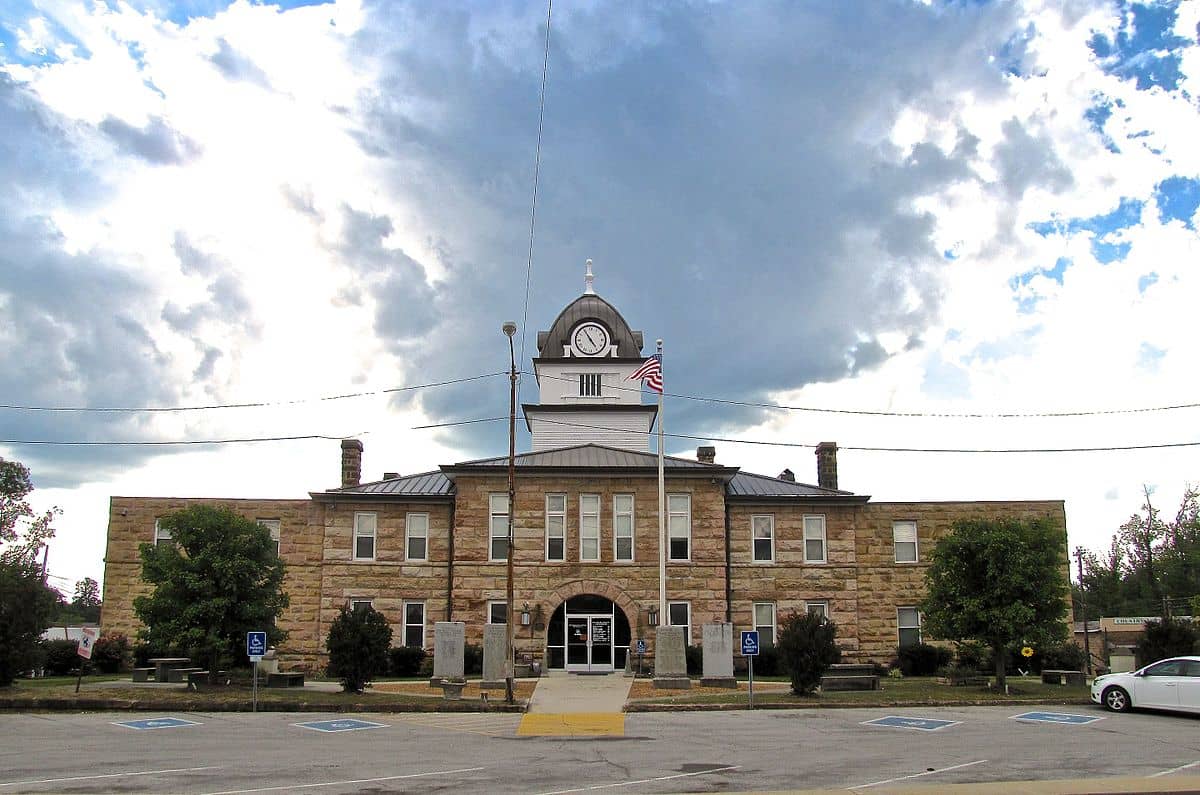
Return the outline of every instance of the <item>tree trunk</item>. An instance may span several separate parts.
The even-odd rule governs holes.
[[[998,690],[1003,691],[1006,686],[1006,667],[1007,661],[1006,648],[1004,644],[994,643],[992,646],[997,685]]]

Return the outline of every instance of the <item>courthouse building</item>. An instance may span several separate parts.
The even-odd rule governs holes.
[[[586,288],[537,338],[538,402],[522,406],[532,448],[515,457],[514,578],[517,653],[555,670],[598,671],[621,669],[638,637],[653,645],[653,623],[683,625],[690,643],[699,644],[703,624],[728,620],[736,630],[757,629],[768,643],[791,611],[818,611],[836,622],[845,660],[888,662],[900,646],[921,640],[920,602],[928,552],[956,519],[975,516],[1048,517],[1066,532],[1063,501],[945,502],[872,502],[869,496],[839,488],[836,444],[827,442],[816,447],[815,486],[798,481],[790,469],[774,476],[744,472],[734,462],[718,461],[714,447],[699,447],[694,458],[665,456],[667,614],[659,617],[658,459],[649,446],[657,412],[629,378],[650,351],[614,306],[593,292],[590,276]],[[140,580],[139,545],[165,540],[156,518],[190,504],[224,505],[269,527],[287,568],[285,587],[292,601],[278,624],[290,634],[279,650],[283,659],[315,669],[324,666],[324,637],[341,606],[366,602],[383,613],[393,626],[393,643],[431,648],[435,621],[464,621],[468,642],[481,643],[485,624],[505,621],[508,455],[443,465],[434,471],[411,474],[384,472],[363,482],[361,441],[341,441],[341,483],[300,500],[112,497],[105,564],[103,630],[134,634],[138,627],[131,600],[149,587]]]

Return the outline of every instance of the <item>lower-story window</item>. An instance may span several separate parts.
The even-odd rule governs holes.
[[[897,607],[898,645],[902,648],[919,644],[921,640],[920,621],[920,613],[916,607]]]
[[[804,605],[807,613],[817,615],[823,618],[828,618],[829,614],[828,601],[806,601]]]
[[[685,631],[685,643],[691,646],[690,617],[690,604],[686,602],[669,602],[668,607],[669,620],[668,623],[671,626],[682,626]]]
[[[773,646],[775,642],[776,622],[776,612],[775,603],[754,603],[754,627],[759,633],[759,646]]]
[[[367,599],[352,599],[350,601],[350,607],[352,611],[364,610],[373,608],[373,600]]]
[[[507,624],[507,601],[488,601],[487,624]]]
[[[404,601],[404,646],[423,647],[425,643],[425,602]]]

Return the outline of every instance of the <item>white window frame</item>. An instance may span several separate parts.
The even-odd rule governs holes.
[[[667,559],[671,562],[689,562],[691,558],[692,515],[691,510],[691,494],[666,494],[667,514],[668,555]],[[687,555],[683,557],[674,556],[672,548],[672,541],[679,538],[685,539],[687,546]],[[683,516],[686,534],[682,535],[676,534],[673,519]],[[671,505],[672,499],[682,499],[686,501],[686,509],[682,511],[672,509]]]
[[[828,545],[826,521],[824,515],[804,515],[802,520],[803,526],[804,562],[808,564],[824,564],[828,562]],[[821,558],[813,558],[809,556],[809,541],[821,540]],[[819,524],[819,528],[810,533],[810,524]]]
[[[408,615],[409,607],[419,605],[421,609],[421,640],[419,647],[424,648],[426,644],[426,633],[427,619],[426,602],[423,600],[404,600],[402,603],[402,645],[409,646],[408,639],[408,631],[410,627],[415,627],[416,623],[410,624]]]
[[[584,562],[599,562],[601,558],[601,495],[588,493],[579,495],[579,561]],[[594,556],[589,556],[585,554],[585,541],[594,541]],[[595,505],[594,513],[584,508],[589,502]],[[594,535],[584,527],[589,524],[593,525]]]
[[[355,512],[353,520],[352,559],[356,561],[373,561],[377,559],[378,533],[378,518],[376,512]],[[371,554],[367,556],[359,556],[359,538],[371,538]],[[366,516],[371,518],[371,529],[369,534],[360,529],[360,519],[365,520]]]
[[[899,564],[913,564],[919,562],[919,543],[917,529],[917,522],[913,520],[895,520],[893,524],[894,561]],[[903,544],[906,548],[911,543],[912,553],[911,559],[901,559],[900,552]],[[902,530],[904,535],[911,533],[911,540],[901,540]]]
[[[756,514],[751,516],[751,542],[752,562],[756,564],[771,564],[775,562],[775,514]],[[759,526],[761,521],[765,521],[768,534],[765,538],[769,547],[769,556],[765,558],[758,557],[758,541],[761,540],[758,535]]]
[[[374,600],[369,598],[349,597],[348,602],[351,612],[358,610],[360,605],[365,605],[370,608],[374,609]]]
[[[631,493],[613,495],[613,555],[614,562],[633,562],[635,558],[635,495]],[[628,538],[629,542],[628,557],[622,557],[620,553],[619,541],[624,538]],[[626,518],[628,522],[628,532],[626,536],[622,534],[618,521]],[[629,506],[627,511],[618,508],[621,499],[628,499]]]
[[[275,545],[275,552],[277,558],[280,552],[280,538],[281,520],[276,518],[257,518],[255,522],[268,529],[271,538]]]
[[[545,495],[545,553],[547,562],[564,562],[566,550],[566,529],[567,495],[560,493],[550,493]],[[561,543],[561,549],[559,557],[551,557],[551,539],[558,539]],[[554,536],[551,532],[552,519],[558,519],[560,524],[559,528],[560,534]],[[551,509],[551,499],[562,499],[562,509]]]
[[[507,493],[491,493],[489,497],[489,543],[488,547],[489,557],[489,562],[503,562],[507,560],[508,526],[509,507]],[[494,557],[496,541],[502,541],[505,546],[505,554],[500,557]],[[500,536],[496,534],[496,520],[502,516],[504,521]],[[497,504],[502,501],[504,511],[497,510]]]
[[[594,373],[588,372],[579,374],[579,397],[601,397],[603,394],[603,373]]]
[[[778,617],[776,604],[773,602],[754,602],[752,608],[752,616],[753,628],[759,632],[759,641],[760,647],[768,645],[773,645],[777,642],[778,628]],[[770,614],[770,624],[761,623],[759,619],[759,607],[764,607],[769,608]],[[771,637],[769,643],[763,638],[763,631],[761,627],[769,626],[771,630]]]
[[[494,607],[499,606],[503,609],[503,613],[507,615],[507,600],[488,600],[486,609],[485,620],[485,624],[495,624],[504,625],[507,621],[502,621],[498,622],[493,620],[494,616],[493,611]]]
[[[899,606],[896,608],[897,612],[897,645],[900,646],[902,642],[902,631],[916,629],[917,635],[916,645],[922,643],[922,619],[919,609],[914,605],[907,606]],[[901,624],[901,611],[912,611],[916,616],[916,624]]]
[[[411,561],[429,561],[429,514],[425,512],[411,512],[406,514],[405,521],[405,559]],[[411,555],[411,544],[414,539],[421,539],[423,543],[423,553],[420,557]],[[414,523],[418,524],[423,520],[424,526],[419,535],[417,533],[418,528],[414,527]]]
[[[672,601],[667,603],[667,617],[666,619],[668,626],[681,626],[685,628],[685,645],[692,646],[691,637],[691,615],[690,602],[682,601]],[[671,613],[672,607],[681,605],[684,607],[686,615],[686,623],[682,624],[677,624],[673,623]]]
[[[828,600],[807,600],[803,602],[805,613],[815,613],[829,620],[829,604]]]
[[[162,527],[160,518],[156,518],[154,528],[154,545],[158,546],[160,542],[169,541],[173,541],[172,535],[170,531]]]

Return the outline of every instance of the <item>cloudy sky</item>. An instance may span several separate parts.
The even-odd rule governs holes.
[[[338,484],[338,437],[362,438],[366,478],[505,452],[506,422],[415,428],[507,413],[505,321],[518,320],[523,370],[556,313],[582,291],[583,260],[595,260],[596,286],[648,340],[665,339],[668,392],[793,407],[791,411],[672,397],[666,407],[667,431],[717,441],[718,461],[772,475],[787,467],[814,481],[816,442],[839,442],[841,486],[880,500],[1065,498],[1071,544],[1099,548],[1140,503],[1143,483],[1170,514],[1186,484],[1200,479],[1200,447],[1077,453],[894,452],[856,448],[987,450],[1141,446],[1200,442],[1200,408],[1130,411],[1200,402],[1200,236],[1199,2],[1037,2],[558,2],[552,12],[532,268],[526,266],[547,12],[545,3],[290,3],[17,1],[0,5],[0,450],[32,468],[38,505],[64,508],[49,564],[59,586],[102,573],[109,495],[297,497]],[[35,445],[28,442],[174,442],[268,437],[330,437],[223,445]],[[198,407],[241,403],[269,405],[184,411],[47,411],[30,408]],[[700,440],[673,438],[667,452],[691,456]],[[402,391],[385,390],[476,377],[463,383]],[[534,381],[523,379],[522,400],[537,400]]]

